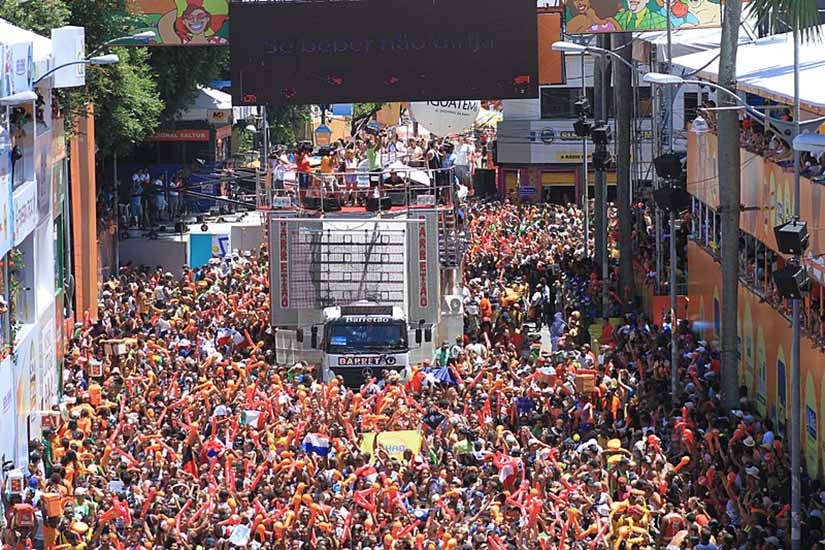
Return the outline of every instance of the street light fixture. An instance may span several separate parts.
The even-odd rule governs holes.
[[[45,79],[61,69],[75,65],[107,65],[119,63],[119,57],[115,54],[107,54],[92,57],[85,59],[66,63],[53,68],[45,73],[32,83],[32,86],[35,86]]]
[[[693,80],[685,79],[677,75],[653,72],[648,72],[641,78],[645,82],[657,85],[689,85],[706,86],[724,94],[733,99],[759,118],[765,118],[764,114],[757,111],[737,94],[726,88],[713,82],[700,80]]]
[[[585,45],[567,41],[558,41],[551,44],[551,49],[558,52],[576,54],[586,54],[588,50],[588,46]]]
[[[115,44],[119,42],[130,41],[145,41],[155,37],[156,33],[153,31],[145,31],[137,33],[130,35],[111,39],[105,42],[104,41],[104,45],[110,45]]]
[[[566,41],[558,41],[551,44],[551,49],[558,52],[574,54],[595,55],[607,55],[619,61],[629,68],[634,72],[638,72],[638,69],[622,57],[613,51],[598,47]]]

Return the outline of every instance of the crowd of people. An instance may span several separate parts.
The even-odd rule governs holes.
[[[745,389],[735,411],[722,410],[719,392],[719,358],[711,343],[697,340],[686,327],[658,326],[617,300],[618,326],[605,325],[596,344],[587,332],[600,283],[584,253],[582,214],[574,207],[473,203],[466,208],[468,243],[464,281],[465,335],[436,360],[451,371],[448,377],[434,377],[425,362],[403,377],[394,373],[349,389],[337,379],[322,383],[311,364],[276,365],[268,321],[267,252],[237,253],[177,276],[161,270],[125,268],[103,286],[99,321],[79,325],[68,346],[60,422],[32,444],[22,490],[4,493],[4,541],[8,548],[24,548],[28,538],[36,548],[162,549],[293,548],[415,549],[702,550],[776,550],[789,541],[788,464],[781,427],[759,418]],[[819,550],[823,533],[819,485],[806,483],[804,545]],[[420,448],[399,451],[375,442],[364,447],[364,434],[407,429],[420,435]],[[670,393],[669,330],[680,331],[679,394]],[[548,324],[551,346],[542,346],[536,330]]]
[[[182,169],[172,174],[159,174],[152,176],[148,169],[140,169],[133,173],[127,203],[128,211],[122,216],[123,226],[129,227],[152,228],[157,222],[176,220],[181,213],[185,203],[181,196],[181,191],[186,185],[186,178]]]
[[[348,139],[339,139],[314,151],[309,144],[297,144],[291,149],[285,146],[278,147],[271,157],[274,189],[288,188],[290,174],[294,173],[300,196],[311,195],[321,189],[341,197],[343,205],[363,202],[363,192],[372,191],[377,187],[388,190],[404,185],[406,181],[394,167],[408,167],[426,171],[433,185],[446,188],[446,182],[440,181],[446,174],[445,169],[454,169],[457,182],[470,190],[472,186],[472,174],[475,168],[484,166],[488,163],[487,133],[483,132],[478,140],[465,136],[454,139],[410,137],[403,140],[396,131],[363,131]],[[359,174],[375,174],[366,182],[359,182]],[[320,159],[315,166],[312,159]]]

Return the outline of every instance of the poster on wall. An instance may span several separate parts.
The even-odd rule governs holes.
[[[13,207],[14,209],[13,222],[14,246],[18,245],[33,231],[37,224],[37,213],[36,198],[37,192],[35,182],[29,182],[13,192]]]
[[[0,437],[0,456],[4,456],[8,459],[13,459],[15,455],[15,449],[16,435],[15,430],[16,426],[15,417],[15,399],[13,369],[13,364],[10,357],[6,357],[0,363],[0,424],[3,428],[4,437]]]
[[[186,46],[227,45],[229,41],[229,0],[127,0],[127,13],[120,13],[119,17],[128,30],[124,35],[134,36],[140,34],[141,38],[116,41],[119,45],[162,46]],[[145,32],[146,38],[142,38]]]
[[[753,352],[754,373],[748,389],[748,396],[755,402],[760,415],[774,420],[779,434],[786,433],[790,410],[788,393],[790,387],[787,350],[791,349],[792,331],[785,317],[745,285],[740,285],[738,293],[738,313],[742,315],[747,307],[751,309],[754,335]],[[805,335],[802,339],[800,348],[801,380],[801,391],[805,401],[801,408],[803,423],[802,439],[806,468],[811,472],[817,472],[822,459],[825,446],[822,435],[825,428],[822,408],[825,404],[825,380],[821,367],[825,353]],[[689,304],[689,317],[702,332],[703,337],[707,340],[717,339],[712,334],[713,324],[709,318],[713,313],[702,308],[702,302],[713,300],[721,286],[721,270],[714,258],[697,244],[690,241],[688,245],[688,263],[692,266],[688,274],[689,293],[692,298]],[[739,363],[739,369],[745,368],[744,356]]]
[[[0,257],[4,257],[13,245],[13,238],[11,224],[12,220],[10,211],[11,205],[11,196],[12,182],[11,184],[12,173],[10,143],[5,127],[0,124]]]
[[[58,402],[58,368],[56,352],[55,311],[53,307],[49,307],[39,323],[40,341],[39,349],[40,353],[38,360],[41,389],[39,397],[39,410],[48,410]]]
[[[85,58],[85,28],[76,26],[65,26],[51,31],[52,47],[55,67],[67,66],[56,71],[53,77],[53,88],[65,88],[85,85],[86,64],[76,62]]]
[[[30,90],[32,86],[32,74],[33,68],[32,64],[33,54],[33,47],[31,42],[11,45],[10,50],[11,54],[10,65],[10,87],[9,92],[12,94]]]
[[[28,330],[15,349],[14,374],[16,416],[15,461],[20,462],[26,460],[28,453],[28,417],[30,412],[37,409],[37,403],[39,399],[37,373],[35,362],[35,337],[36,329]],[[40,429],[37,424],[34,429]]]
[[[38,220],[43,220],[49,217],[53,200],[52,193],[52,162],[51,153],[53,141],[51,135],[51,131],[36,137],[35,162],[35,174],[37,186],[37,198]]]
[[[667,31],[669,18],[673,30],[706,27],[720,27],[722,17],[721,6],[719,0],[673,0],[669,15],[667,9],[667,2],[659,0],[565,0],[565,8],[566,34],[586,34],[631,31]]]

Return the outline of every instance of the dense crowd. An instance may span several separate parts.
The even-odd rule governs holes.
[[[465,337],[437,352],[434,360],[450,372],[437,378],[424,363],[403,378],[395,374],[348,389],[338,379],[322,384],[311,365],[275,365],[268,319],[267,252],[233,255],[177,276],[159,270],[124,269],[103,287],[99,322],[78,326],[70,343],[64,372],[65,410],[59,425],[33,444],[23,491],[5,495],[4,541],[14,549],[29,537],[37,548],[197,549],[253,548],[464,549],[724,549],[769,550],[784,548],[789,539],[788,464],[781,427],[759,418],[745,390],[738,409],[727,413],[720,406],[718,353],[680,326],[679,395],[670,396],[669,331],[617,302],[618,326],[605,325],[596,346],[587,331],[599,282],[584,254],[581,213],[575,208],[478,203],[467,207],[468,246],[464,285]],[[363,433],[410,429],[420,434],[420,449],[399,453],[376,442],[364,449]],[[818,507],[823,498],[814,485],[806,485],[805,545],[815,549],[824,535]],[[550,348],[541,345],[535,330],[549,324]],[[104,344],[125,338],[121,355]]]
[[[429,182],[424,183],[446,188],[446,169],[453,169],[458,183],[469,189],[474,168],[487,166],[489,153],[487,145],[489,137],[485,130],[477,141],[463,136],[454,139],[413,137],[401,138],[397,130],[364,131],[350,138],[334,140],[330,145],[313,150],[309,144],[297,144],[293,147],[279,146],[270,157],[274,189],[282,189],[297,186],[300,196],[317,193],[321,188],[340,197],[345,205],[363,201],[359,175],[370,173],[368,189],[380,188],[387,191],[405,185],[411,168],[420,169]],[[412,178],[413,183],[422,183]]]

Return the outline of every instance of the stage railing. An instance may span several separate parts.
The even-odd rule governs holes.
[[[310,173],[291,173],[282,181],[274,181],[271,176],[259,172],[257,180],[257,207],[262,210],[299,209],[318,211],[331,211],[350,206],[377,208],[453,207],[456,200],[456,181],[454,168],[431,170],[427,169],[407,168],[403,169],[385,169],[380,172]]]

